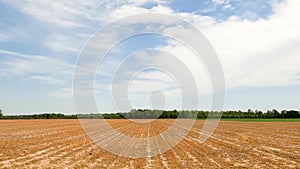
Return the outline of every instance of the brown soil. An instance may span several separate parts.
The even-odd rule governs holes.
[[[203,144],[198,142],[201,129],[205,121],[198,120],[185,139],[172,149],[162,154],[152,157],[136,159],[121,157],[108,152],[95,144],[91,140],[85,133],[81,127],[78,120],[2,120],[0,123],[0,168],[110,168],[194,168],[292,168],[300,168],[300,122],[238,122],[222,121],[219,125],[212,137]],[[109,124],[119,131],[131,137],[144,137],[156,135],[166,130],[169,126],[173,124],[174,120],[156,120],[150,123],[136,123],[126,120],[108,120]],[[125,146],[133,143],[124,143]]]

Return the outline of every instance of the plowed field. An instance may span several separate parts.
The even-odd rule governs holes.
[[[0,123],[0,168],[171,168],[252,168],[300,168],[300,122],[250,122],[228,121],[221,121],[213,136],[203,144],[199,144],[199,135],[204,123],[204,120],[197,120],[194,126],[185,139],[183,140],[172,149],[161,154],[151,157],[134,159],[117,156],[97,146],[86,134],[82,128],[78,120],[2,120]],[[128,136],[142,138],[156,135],[166,130],[174,121],[172,120],[156,120],[150,123],[136,123],[126,120],[107,120],[117,131],[122,132]],[[121,145],[125,147],[135,144],[123,140]]]

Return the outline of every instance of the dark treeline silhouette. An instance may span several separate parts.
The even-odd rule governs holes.
[[[138,109],[132,109],[130,112],[126,113],[117,113],[95,114],[84,114],[77,116],[80,118],[88,118],[92,119],[96,118],[113,119],[122,119],[126,118],[145,119],[160,118],[158,119],[177,118],[195,118],[202,119],[206,118],[210,115],[212,117],[218,117],[220,116],[220,112],[201,111],[192,111],[162,110],[158,110]],[[250,109],[247,111],[226,111],[222,112],[222,118],[300,118],[300,111],[292,110],[284,110],[280,112],[274,109],[272,110],[268,110],[267,112],[257,111],[259,110],[253,111]]]
[[[77,116],[75,115],[68,115],[60,114],[50,113],[52,114],[46,113],[41,114],[25,115],[6,115],[4,116],[1,112],[0,115],[0,119],[77,119]]]
[[[96,119],[100,118],[109,119],[123,119],[127,118],[144,119],[150,119],[157,118],[161,119],[178,118],[195,118],[202,119],[206,118],[210,115],[212,117],[216,117],[220,116],[220,112],[200,111],[193,110],[188,111],[182,110],[184,111],[172,110],[159,110],[137,109],[133,109],[127,113],[114,113],[94,114],[96,113],[87,114],[69,115],[59,114],[51,113],[53,114],[46,113],[42,114],[26,115],[13,115],[7,116],[3,115],[0,109],[0,119],[75,119],[79,118],[90,119]],[[266,112],[258,111],[259,110],[253,111],[250,109],[247,111],[226,111],[222,112],[222,118],[300,118],[300,111],[292,110],[286,110],[278,111],[274,109]]]

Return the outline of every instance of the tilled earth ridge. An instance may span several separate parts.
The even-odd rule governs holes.
[[[115,155],[103,149],[94,143],[87,135],[82,128],[78,120],[70,120],[4,120],[0,121],[0,168],[125,168],[193,168],[291,168],[300,168],[300,122],[253,122],[221,121],[214,133],[204,144],[199,143],[200,131],[204,124],[204,120],[196,120],[194,125],[185,138],[170,150],[152,157],[132,159]],[[159,119],[148,123],[137,123],[132,121],[116,119],[117,120],[106,120],[115,130],[125,135],[136,138],[145,138],[158,136],[174,124],[174,120]],[[126,147],[138,145],[138,143],[129,142],[123,139],[117,146],[124,146],[124,152]],[[177,134],[179,135],[184,132],[186,126],[178,126]],[[157,139],[157,143],[150,146],[157,146],[163,143],[164,139]]]

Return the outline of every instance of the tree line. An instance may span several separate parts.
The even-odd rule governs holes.
[[[100,118],[109,119],[123,119],[127,118],[144,119],[152,119],[157,118],[161,119],[184,118],[193,118],[204,119],[208,117],[208,116],[213,117],[218,117],[222,114],[221,118],[300,118],[300,111],[292,110],[286,110],[278,111],[274,109],[264,112],[257,110],[254,111],[250,109],[247,111],[240,111],[242,110],[234,111],[215,112],[207,111],[202,111],[190,110],[188,111],[184,110],[180,111],[176,110],[159,110],[137,109],[132,109],[131,111],[124,113],[114,113],[94,114],[96,113],[86,114],[68,115],[51,113],[47,113],[28,115],[3,115],[0,109],[0,119],[75,119],[79,118],[90,119],[96,119]]]
[[[221,112],[201,111],[189,110],[191,111],[182,110],[184,111],[172,110],[159,110],[137,109],[133,109],[129,112],[125,113],[116,113],[94,114],[82,114],[77,116],[80,118],[95,119],[99,118],[110,119],[123,119],[127,118],[144,119],[150,119],[157,118],[161,119],[178,118],[193,118],[204,119],[208,117],[208,116],[212,117],[231,118],[300,118],[300,111],[292,110],[286,110],[278,111],[274,109],[264,112],[257,110],[253,111],[250,109],[247,111],[240,111],[242,110],[235,111],[233,110]]]
[[[31,115],[3,115],[1,112],[0,115],[0,119],[77,119],[77,116],[75,115],[68,115],[52,113],[35,114]]]

